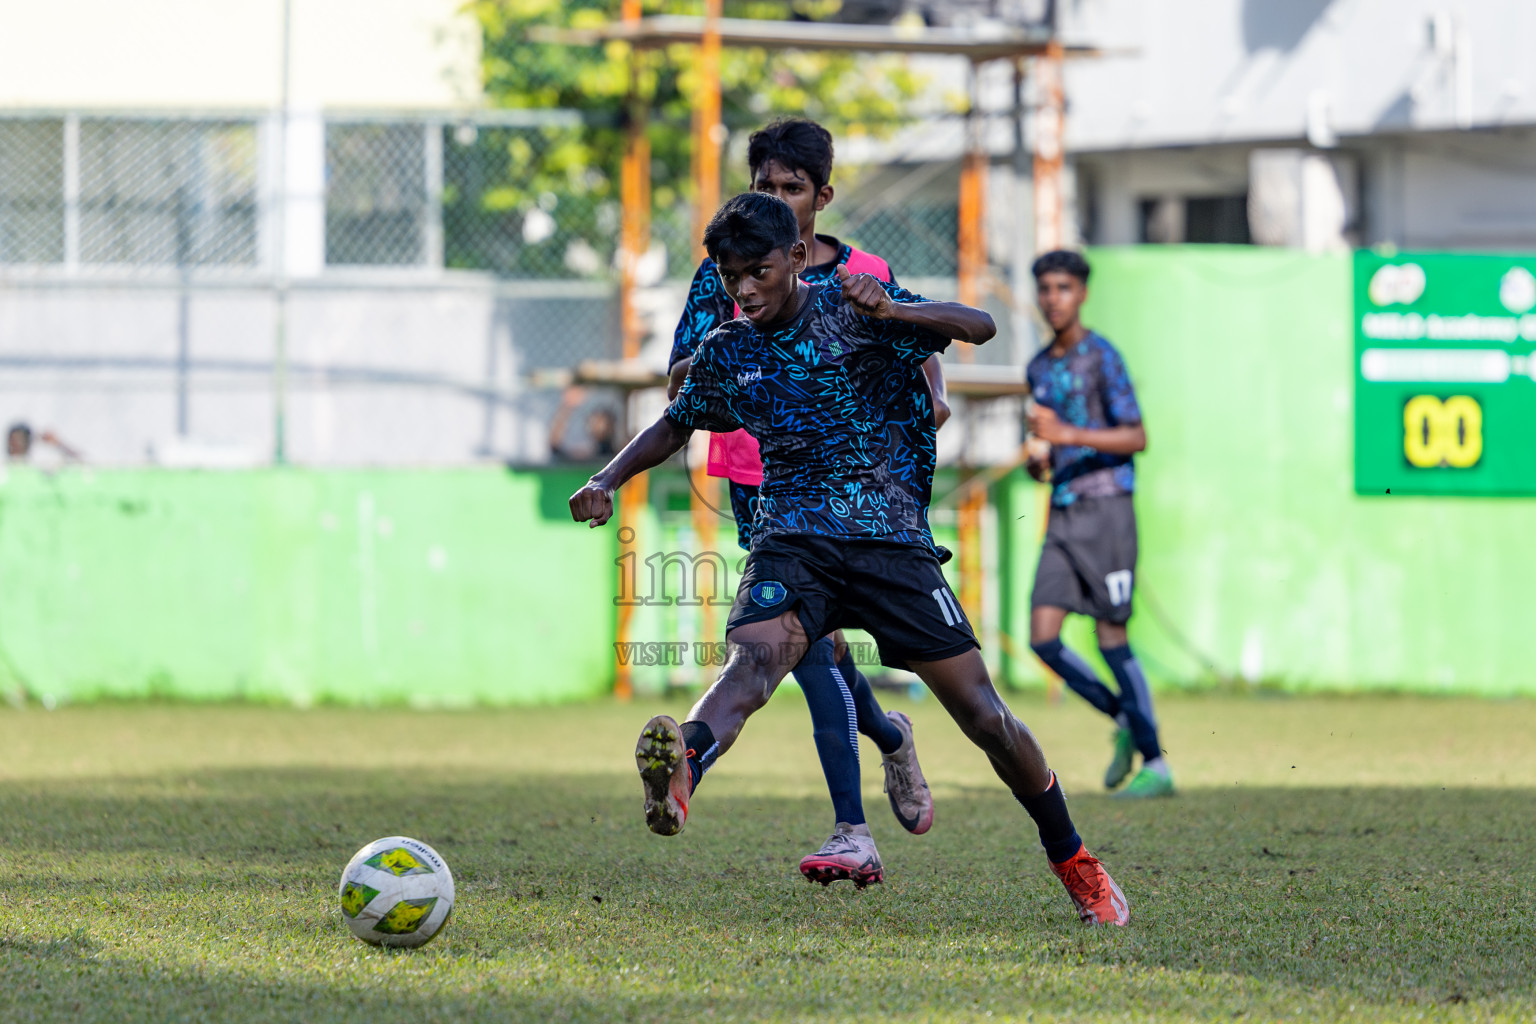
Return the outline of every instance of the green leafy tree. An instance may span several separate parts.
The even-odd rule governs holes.
[[[593,258],[609,266],[617,225],[618,173],[624,146],[625,105],[630,85],[629,46],[619,43],[582,47],[535,42],[528,35],[535,26],[591,29],[619,18],[619,0],[471,0],[468,6],[484,29],[484,88],[494,104],[507,108],[576,110],[584,115],[581,128],[482,132],[475,146],[480,167],[473,184],[450,182],[449,216],[505,215],[522,223],[535,207],[546,215],[536,223],[555,226],[522,234],[538,242],[519,246],[514,268],[506,266],[510,252],[486,261],[482,255],[449,253],[450,263],[532,272],[562,258],[567,265],[572,247],[590,246]],[[747,48],[725,48],[721,60],[722,120],[730,140],[738,140],[776,116],[814,117],[841,138],[864,134],[885,136],[908,121],[906,110],[923,83],[901,58],[821,52],[778,52]],[[641,57],[640,90],[649,112],[655,232],[673,252],[674,273],[687,261],[692,106],[698,83],[698,46],[677,45]],[[724,5],[726,16],[782,20],[794,16],[821,18],[836,13],[842,0],[745,0]],[[746,185],[746,173],[728,140],[724,187],[727,194]],[[645,0],[644,13],[699,14],[701,4]]]

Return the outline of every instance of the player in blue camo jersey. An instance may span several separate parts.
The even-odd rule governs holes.
[[[765,471],[758,531],[727,625],[728,659],[719,677],[681,725],[663,714],[647,722],[636,748],[651,830],[669,836],[682,830],[693,791],[712,761],[729,749],[743,726],[815,640],[837,626],[865,628],[876,638],[884,664],[912,669],[929,687],[1032,817],[1049,861],[1085,923],[1123,925],[1129,922],[1129,904],[1100,862],[1089,853],[1075,830],[1059,785],[1034,737],[1004,704],[991,682],[969,623],[941,573],[922,504],[890,473],[885,411],[865,398],[854,378],[864,365],[917,385],[922,361],[957,340],[979,345],[996,332],[990,315],[957,303],[930,302],[869,276],[838,269],[838,284],[814,289],[797,280],[808,256],[790,208],[775,198],[749,193],[725,203],[705,232],[705,245],[718,265],[722,282],[744,315],[705,338],[683,387],[667,411],[570,499],[573,518],[598,527],[612,518],[614,491],[635,474],[659,464],[685,444],[694,429],[748,429],[761,445]],[[870,837],[844,834],[841,841],[865,853],[877,873],[879,858]]]
[[[861,795],[857,732],[869,736],[881,751],[886,794],[898,822],[915,835],[927,832],[933,822],[933,803],[914,750],[912,721],[903,712],[884,712],[839,631],[813,645],[794,673],[812,713],[813,733],[839,827],[866,827]],[[807,285],[820,286],[833,280],[837,266],[895,283],[886,261],[815,231],[817,214],[832,200],[833,141],[828,131],[811,120],[777,120],[750,136],[747,154],[752,190],[781,198],[791,207],[811,262],[799,276]],[[876,373],[870,360],[858,381],[862,394],[887,410],[891,469],[925,509],[930,497],[936,457],[933,433],[949,415],[939,357],[925,360],[919,385],[904,392],[890,386],[893,381],[906,382],[906,376]],[[715,262],[706,256],[693,279],[675,334],[670,360],[669,398],[675,397],[701,340],[737,316],[736,304],[723,287]],[[740,546],[750,551],[757,517],[762,470],[758,443],[746,431],[711,435],[707,469],[711,476],[726,477]],[[802,862],[802,869],[824,881],[844,876],[838,859],[813,855]]]
[[[1076,692],[1117,723],[1112,761],[1104,776],[1105,787],[1114,790],[1130,775],[1138,751],[1143,767],[1119,795],[1133,799],[1172,795],[1172,776],[1162,750],[1145,676],[1128,643],[1126,625],[1131,614],[1137,547],[1132,456],[1147,446],[1142,416],[1124,361],[1113,345],[1081,324],[1080,309],[1087,296],[1088,264],[1080,254],[1063,250],[1043,254],[1033,265],[1039,305],[1054,334],[1052,344],[1034,356],[1026,368],[1034,405],[1028,416],[1028,432],[1051,446],[1048,456],[1032,455],[1028,466],[1032,476],[1052,483],[1051,509],[1032,594],[1031,648]],[[1061,643],[1060,630],[1069,612],[1093,616],[1101,654],[1115,676],[1119,692],[1111,691],[1081,657]]]

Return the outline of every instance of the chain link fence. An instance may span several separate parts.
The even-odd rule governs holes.
[[[295,117],[286,124],[270,113],[213,117],[52,112],[0,115],[0,291],[9,314],[0,320],[0,419],[29,419],[57,429],[98,461],[132,464],[190,445],[238,451],[232,461],[259,463],[277,454],[313,463],[457,462],[495,457],[541,462],[560,395],[534,383],[582,361],[618,357],[617,250],[620,220],[616,172],[588,166],[580,117],[568,111],[489,114]],[[903,281],[953,279],[957,207],[945,197],[897,202],[855,189],[841,191],[822,228],[887,258]],[[680,205],[652,211],[652,249],[643,266],[650,355],[663,360],[694,267],[692,211]]]
[[[581,124],[572,114],[540,125],[470,119],[326,120],[323,126],[323,266],[343,268],[417,268],[484,272],[509,280],[613,280],[620,216],[614,174],[572,165],[570,152],[579,144]],[[274,270],[269,243],[274,213],[273,120],[0,116],[0,272],[112,267],[118,270],[219,267]],[[910,277],[949,277],[955,273],[956,204],[952,201],[884,202],[879,194],[843,193],[824,217],[824,228],[883,256]],[[692,271],[693,224],[688,208],[653,210],[652,233],[668,280],[686,279]]]

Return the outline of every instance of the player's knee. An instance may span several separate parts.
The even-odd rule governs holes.
[[[773,687],[785,674],[788,666],[783,664],[784,655],[777,645],[766,643],[733,644],[730,658],[721,676],[722,681],[729,681],[734,693],[753,694],[759,708],[765,702]]]
[[[1097,642],[1100,650],[1111,650],[1128,645],[1128,633],[1125,625],[1100,620],[1096,625]]]
[[[1032,637],[1030,645],[1032,651],[1044,662],[1051,664],[1053,659],[1060,654],[1062,647],[1059,637],[1054,635],[1049,637],[1036,639]]]
[[[708,696],[722,716],[743,722],[765,705],[772,691],[749,672],[739,670],[732,672],[729,665],[712,687]]]
[[[976,708],[961,725],[967,736],[990,754],[1011,749],[1018,737],[1019,722],[1006,707],[999,705],[987,705]]]

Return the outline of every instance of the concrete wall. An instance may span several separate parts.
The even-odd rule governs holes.
[[[586,473],[526,475],[490,470],[402,473],[316,473],[64,472],[52,477],[12,467],[0,477],[0,688],[48,701],[147,696],[448,705],[547,702],[596,695],[611,685],[614,534],[589,531],[569,522],[564,500]]]
[[[285,459],[306,466],[447,466],[500,461],[543,462],[548,456],[547,427],[559,393],[531,389],[529,374],[617,355],[616,301],[609,285],[580,283],[519,285],[469,279],[457,285],[389,280],[373,273],[350,285],[333,280],[291,290],[286,317]],[[55,431],[95,466],[167,465],[264,466],[275,456],[277,300],[270,287],[200,284],[183,291],[171,283],[62,281],[0,283],[0,420]]]
[[[65,469],[52,476],[11,466],[0,487],[0,685],[62,700],[109,694],[437,703],[563,699],[602,692],[610,681],[617,534],[568,522],[565,501],[591,467],[534,475],[496,469],[213,473]],[[1151,447],[1137,462],[1141,557],[1131,637],[1157,686],[1199,687],[1226,678],[1302,690],[1388,689],[1536,695],[1536,637],[1520,628],[1536,558],[1533,500],[1357,496],[1352,472],[1353,360],[1350,257],[1253,248],[1144,247],[1090,251],[1095,270],[1086,318],[1123,350],[1145,415]],[[981,625],[989,659],[1011,683],[1041,685],[1040,667],[1027,652],[1028,598],[1045,515],[1043,488],[1017,476],[996,488],[984,535],[983,564],[990,566]],[[654,473],[635,542],[641,559],[676,552],[720,551],[732,574],[722,593],[732,595],[741,570],[731,523],[713,520],[714,540],[702,541],[688,512],[688,480],[674,469]],[[725,607],[706,625],[696,609],[665,601],[639,608],[630,640],[649,643],[718,640]],[[688,661],[637,672],[639,686],[704,682],[712,670]],[[1073,619],[1067,638],[1091,656],[1090,623]],[[953,509],[935,511],[940,542],[953,545]],[[679,567],[669,582],[646,596],[678,595]],[[1016,439],[1017,423],[1002,420],[990,429]],[[947,471],[934,492],[947,495],[956,482]]]

